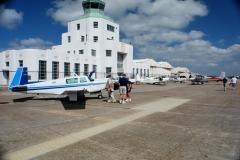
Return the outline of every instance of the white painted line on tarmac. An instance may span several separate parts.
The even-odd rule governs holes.
[[[43,155],[52,151],[60,149],[67,146],[71,145],[87,138],[89,138],[96,135],[112,129],[128,123],[135,120],[152,114],[158,112],[165,112],[185,103],[189,101],[189,99],[180,99],[171,98],[167,98],[136,107],[133,109],[138,110],[140,111],[132,115],[122,118],[94,127],[78,132],[76,132],[48,141],[35,145],[25,148],[21,150],[10,153],[8,153],[3,157],[7,160],[26,160],[38,157],[39,156]]]

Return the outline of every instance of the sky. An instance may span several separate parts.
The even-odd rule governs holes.
[[[240,74],[240,0],[105,0],[106,4],[105,13],[114,19],[115,22],[120,24],[121,35],[121,41],[134,44],[134,58],[153,58],[157,61],[168,61],[174,66],[188,67],[193,72],[205,74],[219,75],[223,71],[229,75]],[[67,22],[76,19],[83,14],[82,0],[13,0],[9,1],[0,0],[0,50],[14,49],[33,48],[45,49],[55,45],[61,44],[61,34],[67,31]]]

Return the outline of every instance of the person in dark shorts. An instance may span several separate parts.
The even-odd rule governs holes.
[[[227,81],[228,81],[226,77],[225,78],[224,76],[223,81],[224,93],[226,91],[226,87]]]
[[[126,100],[127,89],[128,83],[128,79],[127,79],[125,74],[123,74],[122,77],[119,78],[119,86],[120,98],[120,102],[119,100],[120,104],[125,104],[126,103],[125,98]]]

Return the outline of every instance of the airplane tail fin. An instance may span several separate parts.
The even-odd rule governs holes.
[[[88,76],[88,77],[90,81],[94,81],[96,74],[95,76],[95,71],[94,71],[90,72],[90,74]]]
[[[17,68],[17,69],[13,78],[12,81],[8,87],[8,88],[11,92],[15,86],[16,87],[22,85],[28,84],[28,72],[27,67],[21,67]]]

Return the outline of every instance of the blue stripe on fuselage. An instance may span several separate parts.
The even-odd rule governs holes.
[[[52,89],[65,88],[70,88],[84,86],[97,85],[104,84],[106,83],[86,83],[84,84],[71,84],[63,85],[49,86],[42,86],[30,87],[29,86],[27,90],[29,91],[38,90]]]

